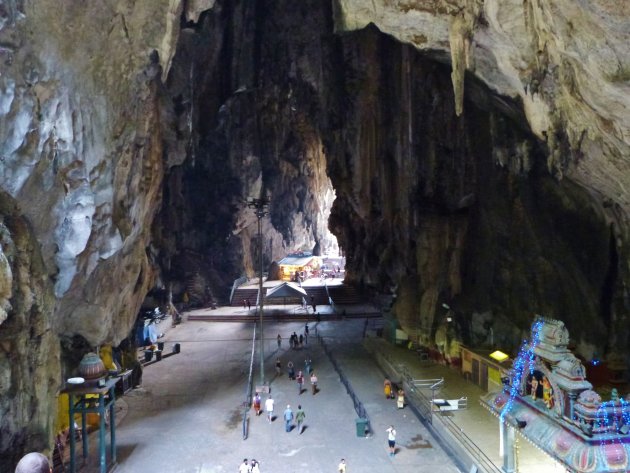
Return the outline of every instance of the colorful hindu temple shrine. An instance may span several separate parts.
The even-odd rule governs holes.
[[[524,342],[500,391],[487,394],[481,398],[481,403],[500,419],[504,454],[503,470],[509,473],[514,472],[514,432],[519,433],[572,472],[591,472],[595,473],[628,471],[630,454],[630,405],[613,390],[610,401],[603,401],[600,395],[593,391],[593,386],[587,381],[583,364],[568,348],[569,334],[562,321],[538,317],[532,325],[531,339]]]

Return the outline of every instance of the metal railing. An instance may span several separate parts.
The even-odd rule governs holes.
[[[366,423],[366,435],[372,432],[370,419],[364,406],[356,394],[350,382],[345,375],[343,371],[334,357],[331,350],[329,348],[321,335],[317,334],[316,336],[319,343],[323,348],[331,363],[337,372],[341,382],[345,387],[348,394],[352,400],[356,412],[359,418],[365,419]]]
[[[246,440],[248,436],[248,430],[249,412],[252,400],[252,389],[253,367],[255,350],[256,332],[256,324],[254,324],[254,327],[252,339],[252,346],[248,379],[247,386],[246,397],[243,406],[244,410],[243,414],[242,429],[243,440]]]
[[[478,470],[487,473],[503,473],[502,469],[498,467],[450,417],[439,415],[434,416],[434,402],[436,393],[439,393],[444,383],[444,378],[428,379],[413,379],[404,364],[396,364],[385,354],[375,351],[373,354],[381,368],[395,383],[397,378],[405,390],[407,403],[410,408],[420,419],[424,421],[426,426],[447,450],[452,451],[453,455],[459,458],[452,447],[453,439],[463,448]],[[458,407],[463,404],[463,408],[467,407],[467,399],[461,397],[458,401]],[[453,438],[449,438],[444,434],[447,432]],[[435,425],[436,421],[440,425]]]
[[[494,463],[456,423],[449,417],[437,416],[440,420],[442,424],[449,432],[452,436],[456,438],[460,445],[469,453],[478,469],[487,473],[504,473],[503,469],[494,464]]]
[[[333,313],[337,314],[337,308],[333,300],[330,295],[328,284],[326,280],[324,281],[324,285],[328,301],[328,302],[332,309]]]
[[[235,292],[237,288],[243,284],[248,281],[248,277],[242,276],[234,281],[233,284],[231,291],[229,301],[231,305],[232,301]]]

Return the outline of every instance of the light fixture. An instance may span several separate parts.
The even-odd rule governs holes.
[[[499,350],[497,350],[492,353],[488,356],[495,360],[499,362],[502,362],[509,358],[509,355],[508,355],[503,352]]]

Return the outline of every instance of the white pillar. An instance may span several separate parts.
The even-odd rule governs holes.
[[[504,473],[515,473],[515,444],[514,446],[515,432],[514,428],[508,424],[506,424],[503,429],[503,435],[502,435],[504,446],[503,465],[502,469]]]
[[[500,435],[499,442],[499,455],[502,459],[503,458],[504,454],[504,444],[503,440],[505,425],[501,418],[499,416],[499,425],[500,429],[499,434]]]

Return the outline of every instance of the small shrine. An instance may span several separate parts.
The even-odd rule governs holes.
[[[586,379],[584,366],[568,348],[569,334],[562,321],[538,317],[532,325],[531,339],[524,342],[501,391],[487,394],[481,398],[481,403],[500,419],[504,452],[503,470],[507,473],[514,472],[514,431],[518,432],[565,467],[568,471],[596,473],[629,471],[630,453],[630,404],[618,395],[614,388],[610,400],[604,402]]]

